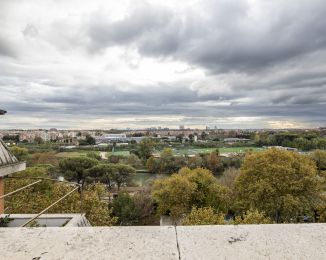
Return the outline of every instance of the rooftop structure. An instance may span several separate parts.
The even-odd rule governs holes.
[[[5,145],[1,139],[0,142],[0,167],[2,167],[18,163],[18,162],[17,158],[13,155]],[[1,170],[0,173],[1,175]]]
[[[326,249],[325,245],[326,233],[326,224],[272,224],[268,225],[232,225],[200,226],[165,226],[161,227],[155,226],[103,227],[74,227],[58,228],[54,227],[22,228],[0,228],[0,248],[5,248],[1,253],[1,259],[129,259],[224,259],[326,259]]]
[[[26,169],[26,162],[19,162],[17,159],[9,150],[5,145],[1,139],[0,140],[0,213],[1,215],[4,211],[4,202],[3,198],[1,198],[4,194],[4,182],[3,177],[4,177],[12,173],[18,172]],[[2,115],[6,113],[6,111],[2,110],[0,110],[0,115]]]
[[[80,227],[91,226],[90,222],[86,219],[85,214],[43,214],[34,221],[35,225],[42,227]],[[6,227],[10,228],[21,227],[25,223],[37,214],[12,214],[8,215],[4,214],[0,214],[0,218],[3,218],[7,216],[10,220],[6,226]]]

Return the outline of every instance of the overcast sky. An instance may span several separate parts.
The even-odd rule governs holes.
[[[216,126],[220,128],[281,128],[326,126],[326,0],[183,0],[142,1],[108,0],[29,0],[0,0],[0,108],[7,110],[8,114],[0,118],[0,128],[126,128],[142,128],[152,126],[165,126],[174,127],[180,125],[195,127]]]

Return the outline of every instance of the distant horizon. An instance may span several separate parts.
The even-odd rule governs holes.
[[[204,131],[202,130],[208,131],[213,130],[211,131],[218,130],[231,130],[229,131],[236,130],[281,130],[315,130],[322,129],[326,128],[326,127],[304,128],[219,128],[209,127],[209,129],[205,128],[207,127],[197,128],[185,127],[184,129],[167,127],[162,126],[160,130],[158,127],[152,126],[154,127],[142,128],[112,128],[108,129],[104,128],[83,128],[85,129],[79,128],[45,128],[0,128],[0,131],[16,131],[14,130],[23,131],[35,131],[40,130],[51,131],[49,130],[54,129],[57,131],[116,131],[164,131],[169,130],[176,131],[199,130]]]

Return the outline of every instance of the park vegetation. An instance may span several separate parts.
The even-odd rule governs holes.
[[[258,152],[250,151],[229,157],[222,156],[218,148],[191,156],[176,156],[172,147],[162,147],[150,138],[133,145],[131,153],[125,156],[107,152],[107,158],[102,158],[97,150],[88,150],[82,153],[75,152],[67,153],[75,156],[58,156],[58,151],[34,147],[30,150],[23,146],[13,146],[11,150],[19,160],[27,162],[28,167],[24,172],[15,174],[13,178],[6,179],[6,193],[35,181],[27,178],[55,178],[62,177],[66,180],[78,184],[81,188],[49,210],[48,213],[75,213],[84,212],[92,225],[157,225],[161,215],[169,216],[175,224],[186,225],[262,224],[281,223],[326,222],[326,151],[318,149],[306,154],[300,154],[294,151],[286,151],[273,148]],[[5,199],[11,213],[37,213],[70,191],[74,187],[66,183],[46,180]],[[278,145],[296,147],[301,143],[300,150],[310,149],[311,147],[324,149],[323,139],[315,135],[276,133],[266,133],[253,136],[257,145]],[[142,187],[135,187],[133,180],[138,173],[146,171],[152,178]],[[48,144],[40,142],[38,147],[47,147]],[[309,141],[309,146],[302,138]],[[89,137],[88,142],[94,142]],[[83,199],[81,204],[81,191]]]

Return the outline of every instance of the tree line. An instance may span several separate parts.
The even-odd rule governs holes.
[[[234,224],[273,223],[326,222],[326,201],[325,197],[326,183],[326,151],[318,150],[309,155],[303,155],[293,152],[271,149],[258,153],[249,152],[239,161],[227,164],[218,156],[218,151],[204,156],[184,157],[183,162],[178,165],[180,158],[173,156],[172,149],[165,149],[159,158],[152,157],[147,145],[144,145],[141,153],[146,160],[148,167],[158,167],[151,172],[161,172],[169,174],[167,178],[159,179],[150,184],[141,192],[131,195],[125,192],[119,192],[116,198],[108,202],[102,199],[109,194],[115,187],[118,191],[123,186],[127,186],[135,171],[135,167],[140,167],[142,159],[133,154],[127,158],[111,157],[107,160],[101,160],[97,153],[88,153],[85,157],[66,158],[59,161],[56,166],[52,165],[35,165],[17,176],[32,176],[36,174],[44,176],[63,174],[67,180],[75,181],[83,185],[89,199],[84,208],[93,225],[129,225],[153,223],[152,219],[162,215],[170,216],[176,223],[192,225],[197,224]],[[9,198],[13,213],[36,213],[53,199],[64,193],[70,187],[61,189],[63,184],[48,183],[44,187],[40,184],[28,191],[21,193],[17,198]],[[69,200],[60,207],[60,212],[78,212],[80,205],[75,201]],[[24,185],[18,181],[28,181],[8,179],[8,192]],[[29,155],[15,147],[14,153],[22,158]],[[47,195],[45,200],[32,200],[33,196],[40,198],[43,191]],[[39,156],[33,156],[34,162],[46,162]],[[71,198],[79,199],[78,194]]]

